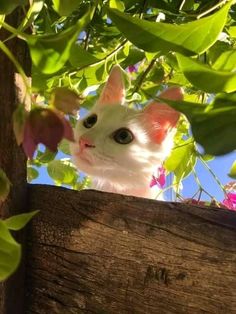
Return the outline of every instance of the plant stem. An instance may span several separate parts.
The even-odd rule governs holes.
[[[70,73],[66,72],[68,73],[68,75],[72,76],[76,74],[77,74],[77,72],[82,70],[92,65],[95,65],[103,63],[107,61],[107,59],[108,59],[114,55],[120,50],[122,49],[125,44],[126,44],[128,40],[124,40],[121,44],[117,46],[114,50],[103,58],[101,59],[97,62],[91,63],[91,64],[80,67],[77,71],[74,71]]]
[[[224,187],[220,181],[219,179],[208,165],[201,156],[202,155],[198,155],[198,159],[201,161],[204,166],[209,172],[212,176],[216,182],[222,190],[225,195],[226,197],[227,195],[226,191]]]
[[[133,90],[132,94],[137,93],[140,88],[143,82],[148,74],[151,70],[155,63],[157,58],[155,56],[151,61],[147,68],[146,69],[141,76]]]
[[[197,19],[199,19],[204,16],[208,14],[216,9],[221,6],[230,1],[232,0],[223,0],[221,1],[209,9],[202,13],[197,16]]]

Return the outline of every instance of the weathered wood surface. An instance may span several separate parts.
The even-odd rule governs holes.
[[[28,187],[30,193],[29,209],[42,211],[33,221],[28,234],[28,241],[26,313],[31,314],[107,313],[163,314],[174,313],[236,313],[236,213],[221,209],[195,207],[183,204],[167,203],[94,191],[86,191],[78,192],[56,187],[40,185],[32,186]]]
[[[23,152],[21,147],[17,146],[16,140],[13,131],[12,115],[14,111],[19,104],[22,97],[24,87],[20,81],[15,67],[11,60],[0,50],[0,166],[6,173],[11,182],[13,187],[8,198],[4,203],[0,204],[0,216],[5,218],[10,215],[21,213],[25,211],[25,202],[27,189],[26,174],[26,157]],[[3,283],[0,283],[0,314],[21,314],[23,310],[24,292],[23,294],[24,274],[24,259],[22,259],[21,266],[15,274],[10,279]],[[27,46],[25,42],[16,37],[4,42],[8,47],[15,57],[23,67],[27,75],[29,75],[31,68],[29,54]],[[25,13],[20,9],[16,9],[13,13],[7,16],[6,22],[15,27],[19,25]],[[2,27],[0,30],[0,40],[6,40],[11,34]],[[17,241],[22,242],[24,237],[23,232],[17,232]]]

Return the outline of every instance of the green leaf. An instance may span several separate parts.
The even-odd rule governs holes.
[[[192,138],[187,139],[189,140],[182,141],[172,150],[171,154],[165,162],[164,166],[168,171],[173,172],[176,178],[176,181],[179,182],[190,174],[195,165],[196,161],[196,153],[195,144]]]
[[[0,15],[0,29],[2,25],[2,23],[3,23],[5,19],[5,15]]]
[[[37,178],[39,175],[39,173],[35,168],[31,167],[27,167],[27,181],[30,182]]]
[[[58,152],[54,152],[50,151],[47,147],[44,152],[38,151],[37,154],[36,159],[40,164],[44,164],[48,163],[53,160],[54,160],[55,157],[57,153]]]
[[[12,230],[17,231],[25,227],[25,226],[39,211],[40,210],[35,210],[35,211],[27,213],[25,213],[13,216],[4,220],[5,225],[8,229]]]
[[[75,42],[73,44],[71,48],[69,60],[72,66],[76,68],[80,68],[83,67],[99,62],[100,60],[82,48],[79,44]]]
[[[207,50],[211,46],[214,44],[222,30],[226,22],[227,16],[231,3],[231,1],[218,11],[210,16],[195,21],[180,25],[175,25],[161,22],[157,23],[139,19],[126,14],[114,9],[108,9],[108,15],[128,40],[138,47],[146,51],[153,52],[161,51],[163,53],[174,51],[189,55],[200,54]]]
[[[37,17],[39,13],[40,13],[42,9],[44,4],[44,0],[33,0],[31,6],[30,6],[26,15],[24,19],[18,28],[19,31],[22,31],[31,25]]]
[[[109,2],[110,8],[114,8],[122,11],[125,9],[123,1],[119,0],[110,0]]]
[[[10,186],[11,184],[4,171],[0,168],[0,202],[6,201],[5,200],[7,197],[10,191]]]
[[[212,66],[215,70],[228,71],[234,71],[236,68],[236,49],[232,49],[221,53],[221,54],[217,59]]]
[[[234,161],[231,167],[230,172],[229,174],[228,174],[231,178],[236,179],[236,161]]]
[[[52,0],[55,11],[61,16],[68,16],[74,11],[78,8],[82,1],[83,0]]]
[[[27,4],[27,0],[1,0],[0,3],[0,14],[9,14],[16,8],[21,5],[23,5]]]
[[[58,147],[59,150],[63,152],[63,153],[67,155],[71,155],[70,150],[70,145],[68,140],[64,139],[63,139],[60,143]]]
[[[84,69],[77,72],[76,76],[79,80],[80,77],[82,83],[84,83],[84,86],[81,85],[81,82],[80,85],[80,90],[82,90],[89,86],[100,84],[102,83],[100,82],[104,82],[107,77],[107,72],[105,71],[105,67],[103,63],[99,63],[87,67]],[[83,79],[84,81],[84,82],[82,81]]]
[[[207,162],[214,160],[215,157],[211,155],[207,154],[205,154],[201,156],[202,159]]]
[[[236,38],[236,26],[235,25],[230,27],[229,26],[228,33],[229,33],[231,37]]]
[[[186,78],[196,87],[206,92],[210,93],[225,92],[229,93],[236,90],[236,75],[234,72],[218,71],[213,69],[208,66],[198,62],[194,60],[179,54],[177,54],[177,58],[180,68],[183,72]]]
[[[62,68],[69,58],[72,44],[75,42],[79,34],[86,25],[92,18],[92,11],[88,10],[85,14],[76,24],[57,34],[47,35],[27,36],[27,42],[28,42],[33,63],[39,72],[46,74],[52,74],[58,72]]]
[[[177,101],[163,100],[177,110],[185,114],[191,125],[193,135],[196,141],[203,146],[205,153],[215,156],[216,155],[222,155],[230,152],[236,149],[236,136],[232,136],[236,133],[236,93],[231,94],[224,94],[217,96],[213,103],[209,105],[207,104],[192,103],[183,101]]]
[[[137,48],[133,46],[131,46],[129,50],[129,53],[126,59],[122,61],[120,65],[124,68],[129,67],[127,66],[133,65],[137,63],[143,59],[144,59],[145,55],[144,52]]]
[[[0,220],[0,281],[2,281],[6,279],[15,271],[18,266],[20,262],[21,254],[21,246],[14,239],[7,228],[4,222],[5,221]]]
[[[77,170],[73,164],[67,160],[55,160],[53,161],[52,161],[48,164],[47,171],[49,175],[58,185],[65,184],[71,184],[76,181],[78,177]]]

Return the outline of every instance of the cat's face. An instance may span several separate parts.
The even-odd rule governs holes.
[[[75,131],[75,136],[76,144],[73,144],[71,149],[74,162],[79,169],[91,176],[102,179],[109,180],[113,183],[117,182],[120,184],[133,185],[141,180],[150,180],[153,169],[159,165],[169,153],[172,147],[173,137],[169,131],[169,127],[173,127],[178,120],[179,114],[165,105],[160,103],[160,108],[163,112],[156,112],[157,104],[152,103],[143,111],[137,111],[121,105],[124,97],[124,88],[121,73],[119,67],[115,67],[112,72],[99,100],[90,113],[84,118],[78,122]],[[168,114],[169,119],[165,118]]]

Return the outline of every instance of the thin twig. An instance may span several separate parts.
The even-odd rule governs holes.
[[[143,82],[148,74],[151,70],[155,63],[157,58],[156,57],[152,59],[150,63],[146,69],[143,73],[135,86],[132,94],[137,93],[140,88]]]
[[[71,72],[72,73],[68,73],[68,75],[72,76],[76,74],[77,74],[77,72],[82,70],[88,67],[88,66],[95,65],[105,62],[106,62],[107,59],[111,57],[115,54],[120,50],[122,49],[125,44],[126,44],[128,40],[127,39],[125,40],[119,45],[110,53],[103,58],[101,59],[97,62],[92,63],[81,67],[75,71]]]
[[[183,0],[180,5],[179,10],[181,11],[184,5],[186,0]]]
[[[215,174],[205,161],[199,153],[198,159],[202,162],[202,163],[204,166],[209,172],[213,177],[215,181],[219,186],[225,195],[226,197],[227,195],[227,193],[224,187],[217,176]]]
[[[86,35],[84,43],[84,49],[87,51],[88,50],[89,40],[91,29],[89,29],[86,34]]]
[[[208,14],[216,9],[221,6],[230,1],[227,0],[223,0],[221,1],[209,9],[202,13],[197,16],[197,19],[199,19],[204,16]]]

